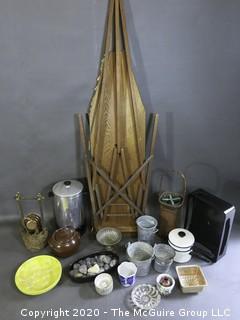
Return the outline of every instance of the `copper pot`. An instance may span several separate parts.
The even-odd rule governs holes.
[[[74,229],[70,227],[65,227],[63,228],[57,229],[52,235],[48,241],[48,243],[50,247],[55,254],[60,257],[67,257],[72,255],[77,252],[80,246],[80,234]]]

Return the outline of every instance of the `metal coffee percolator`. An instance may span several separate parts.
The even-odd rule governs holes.
[[[59,228],[70,226],[76,229],[83,229],[85,224],[85,218],[82,205],[82,197],[83,185],[79,181],[73,180],[69,180],[65,181],[61,181],[55,184],[52,189],[54,196],[54,206],[56,221]]]

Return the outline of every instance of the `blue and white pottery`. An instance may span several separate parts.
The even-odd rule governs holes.
[[[135,284],[136,278],[137,268],[135,264],[131,262],[123,262],[118,266],[118,270],[119,280],[122,286],[127,287],[131,286]]]

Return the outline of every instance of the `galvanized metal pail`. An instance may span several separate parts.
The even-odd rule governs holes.
[[[152,261],[154,256],[154,252],[153,247],[149,244],[145,242],[138,241],[133,243],[129,243],[128,247],[127,248],[127,254],[130,261],[134,263],[137,267],[137,276],[145,276],[149,273]]]
[[[153,217],[148,215],[144,215],[137,218],[136,222],[138,229],[138,241],[143,241],[148,243],[152,245],[155,243],[155,235],[158,231],[157,227],[158,223],[158,221]]]

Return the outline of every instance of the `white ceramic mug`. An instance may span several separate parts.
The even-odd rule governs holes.
[[[134,284],[136,280],[136,278],[137,268],[135,264],[131,262],[122,262],[118,267],[118,273],[120,282],[122,286],[127,287],[128,287]]]

